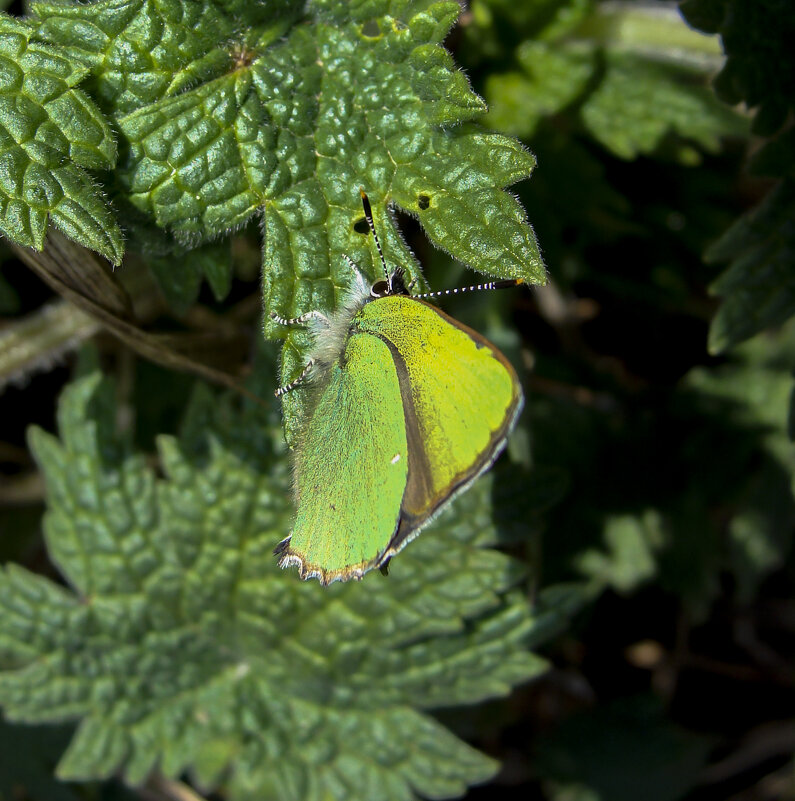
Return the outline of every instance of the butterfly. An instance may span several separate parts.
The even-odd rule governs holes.
[[[503,448],[523,406],[523,395],[516,372],[502,353],[480,335],[427,302],[426,298],[472,290],[502,288],[522,283],[521,279],[494,281],[474,287],[412,296],[401,268],[389,272],[376,232],[368,196],[361,190],[363,209],[380,257],[384,277],[371,285],[349,258],[355,277],[353,288],[330,317],[316,311],[289,320],[272,313],[271,318],[282,325],[307,325],[313,337],[309,358],[299,377],[276,390],[277,397],[305,383],[313,388],[294,451],[294,491],[296,514],[291,533],[274,548],[281,567],[296,566],[302,579],[316,578],[323,584],[361,578],[368,570],[385,567],[446,505],[492,465]]]

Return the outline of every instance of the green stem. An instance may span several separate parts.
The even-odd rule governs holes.
[[[93,318],[66,301],[55,301],[26,316],[7,325],[0,333],[0,390],[10,383],[24,381],[31,373],[48,369],[68,352],[96,333],[100,327]]]

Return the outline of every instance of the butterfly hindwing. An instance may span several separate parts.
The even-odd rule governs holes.
[[[330,367],[330,374],[315,399],[305,437],[295,457],[295,486],[297,514],[290,540],[282,549],[282,564],[297,564],[303,577],[317,576],[323,583],[359,576],[374,565],[374,560],[384,551],[396,529],[407,478],[408,460],[406,435],[397,370],[389,347],[379,338],[365,334],[349,336],[341,363]]]
[[[409,450],[409,477],[401,508],[402,532],[399,539],[404,540],[439,510],[454,494],[490,465],[503,446],[522,404],[522,393],[516,374],[503,355],[480,335],[428,304],[405,296],[392,295],[366,305],[355,320],[361,328],[383,339],[388,345],[396,363],[405,417]],[[396,541],[393,545],[398,549],[404,543]]]

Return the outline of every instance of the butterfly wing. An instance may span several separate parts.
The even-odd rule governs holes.
[[[355,321],[361,328],[381,338],[389,347],[396,365],[406,423],[406,432],[409,449],[409,473],[401,508],[399,527],[389,545],[388,554],[395,553],[450,500],[490,466],[503,447],[523,404],[521,388],[515,372],[502,353],[481,336],[429,304],[404,296],[389,296],[372,302],[363,308]]]
[[[379,338],[363,334],[349,336],[342,361],[330,368],[305,425],[305,433],[296,452],[294,478],[297,513],[291,536],[277,547],[281,566],[298,565],[301,578],[318,577],[323,584],[357,577],[378,564],[397,528],[408,473],[408,451],[400,388],[396,367],[390,349]]]

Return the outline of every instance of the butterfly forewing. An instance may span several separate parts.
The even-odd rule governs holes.
[[[401,508],[403,540],[424,523],[459,490],[490,465],[501,449],[522,405],[522,393],[516,374],[503,355],[480,335],[426,303],[403,296],[389,296],[366,305],[354,320],[357,329],[375,334],[388,344],[397,368],[404,411],[409,449],[409,476]]]

